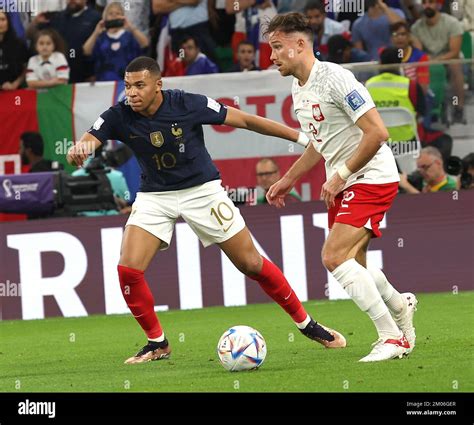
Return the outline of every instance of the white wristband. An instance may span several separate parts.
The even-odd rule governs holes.
[[[306,134],[302,132],[299,132],[298,138],[296,142],[298,144],[306,148],[309,145],[310,141]]]
[[[345,163],[338,169],[338,171],[337,172],[342,179],[345,180],[346,180],[353,174],[351,170],[347,167]]]

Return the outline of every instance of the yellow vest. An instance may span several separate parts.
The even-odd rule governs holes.
[[[387,72],[385,72],[371,78],[366,82],[366,86],[377,108],[400,107],[406,108],[416,116],[416,112],[409,96],[409,85],[410,81],[407,77]],[[416,136],[413,127],[409,125],[387,128],[392,142],[405,141],[414,140]]]

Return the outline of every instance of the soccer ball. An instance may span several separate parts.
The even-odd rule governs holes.
[[[217,352],[221,363],[226,370],[233,371],[239,371],[255,369],[259,367],[263,362],[266,356],[266,343],[262,335],[256,330],[248,326],[234,326],[227,330],[221,337],[218,343]]]

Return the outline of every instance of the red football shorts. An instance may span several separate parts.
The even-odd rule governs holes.
[[[336,196],[335,201],[335,205],[328,210],[328,214],[329,228],[331,229],[335,222],[340,223],[348,224],[358,228],[365,227],[372,230],[374,237],[381,237],[379,225],[385,214],[389,209],[394,199],[398,192],[398,182],[384,184],[355,184],[347,188]]]

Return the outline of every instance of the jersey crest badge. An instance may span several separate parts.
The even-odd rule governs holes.
[[[313,104],[312,107],[312,114],[314,119],[319,122],[324,120],[325,118],[321,110],[320,105],[321,104]]]
[[[174,137],[175,136],[177,138],[182,136],[183,132],[183,130],[181,128],[177,127],[177,124],[173,124],[171,128],[171,131]]]
[[[178,128],[178,123],[173,123],[171,127],[171,131],[172,135],[175,137],[175,144],[181,146],[183,143],[184,145],[183,129],[179,127]]]
[[[150,140],[153,146],[154,146],[157,148],[161,147],[162,146],[164,142],[164,138],[161,132],[162,131],[157,131],[150,134]]]

